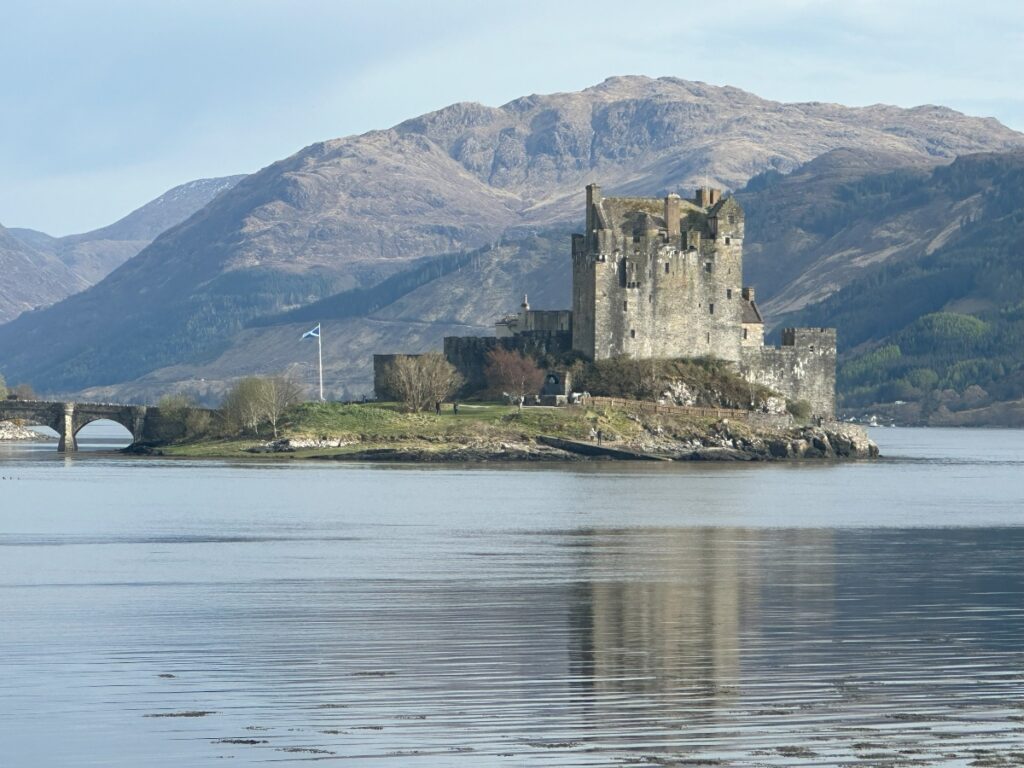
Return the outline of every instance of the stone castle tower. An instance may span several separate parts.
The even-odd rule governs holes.
[[[640,358],[713,357],[735,363],[745,379],[767,386],[794,400],[806,400],[817,417],[833,418],[835,407],[836,330],[829,328],[783,329],[781,347],[764,347],[764,326],[753,288],[743,286],[744,211],[737,201],[715,189],[701,188],[691,200],[671,194],[662,199],[603,197],[596,183],[586,187],[586,233],[572,236],[572,348],[593,360],[623,355]]]
[[[585,234],[572,236],[573,282],[573,348],[593,360],[621,355],[658,358],[711,356],[739,363],[743,346],[761,344],[763,324],[753,300],[753,292],[742,285],[743,210],[733,197],[722,197],[717,189],[700,189],[692,200],[671,193],[664,200],[641,198],[603,198],[597,184],[587,186]]]

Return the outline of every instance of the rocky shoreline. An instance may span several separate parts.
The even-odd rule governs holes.
[[[610,440],[601,444],[542,436],[534,440],[498,441],[482,438],[460,443],[382,445],[378,442],[359,449],[359,443],[335,440],[281,439],[249,449],[250,454],[278,454],[327,448],[353,447],[343,453],[313,454],[305,457],[320,460],[422,463],[583,461],[599,460],[724,461],[767,461],[872,459],[879,455],[878,448],[862,427],[836,422],[814,426],[754,430],[722,420],[703,433],[684,437],[655,435],[639,440]]]
[[[56,439],[50,436],[44,435],[9,421],[0,421],[0,442],[29,441],[52,441]]]

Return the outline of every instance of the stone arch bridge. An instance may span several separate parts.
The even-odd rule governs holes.
[[[18,400],[0,400],[0,421],[21,420],[29,424],[51,427],[59,436],[58,451],[67,453],[77,451],[76,435],[87,424],[102,419],[111,420],[124,426],[132,435],[133,443],[164,439],[178,432],[184,432],[184,425],[166,423],[168,419],[161,416],[159,408],[154,406]]]

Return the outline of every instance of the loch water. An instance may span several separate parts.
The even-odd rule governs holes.
[[[872,432],[886,458],[874,462],[650,465],[596,462],[559,465],[389,466],[324,462],[233,462],[127,457],[97,449],[61,458],[52,444],[0,446],[0,766],[208,766],[319,762],[357,766],[1024,765],[1024,431],[881,429]]]

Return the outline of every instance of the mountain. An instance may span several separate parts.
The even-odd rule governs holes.
[[[918,407],[915,418],[1024,398],[1024,308],[1019,287],[1024,281],[1024,152],[962,156],[951,164],[929,170],[905,169],[867,176],[858,181],[838,186],[830,198],[818,200],[804,215],[804,225],[826,243],[807,273],[821,272],[823,260],[849,254],[850,245],[874,229],[874,245],[867,239],[833,293],[781,318],[786,324],[834,325],[841,329],[839,385],[847,408],[863,408],[880,402],[913,401]],[[792,289],[788,287],[768,304],[781,304]]]
[[[234,186],[243,176],[237,175],[227,177],[200,179],[174,187],[111,225],[86,233],[56,238],[31,229],[10,228],[10,234],[35,250],[55,256],[87,284],[94,284],[140,251],[164,231],[188,218],[218,195]]]
[[[408,349],[437,344],[444,328],[487,330],[495,317],[517,305],[522,288],[549,290],[556,306],[567,306],[566,284],[568,241],[548,236],[551,251],[534,252],[531,233],[578,229],[584,184],[597,179],[610,194],[658,195],[695,186],[707,177],[712,183],[736,188],[763,171],[787,172],[838,148],[885,155],[893,164],[930,166],[968,152],[1001,151],[1024,146],[1024,137],[993,120],[968,117],[941,107],[898,108],[886,106],[848,108],[832,104],[780,104],[737,90],[675,79],[614,78],[582,92],[523,97],[498,108],[460,103],[381,131],[315,144],[244,179],[186,221],[172,228],[92,289],[0,328],[0,360],[9,378],[27,379],[43,390],[78,390],[100,386],[109,391],[145,376],[188,378],[201,370],[222,381],[229,371],[257,369],[289,358],[292,327],[250,324],[339,293],[366,290],[439,256],[481,249],[504,239],[506,245],[478,252],[480,269],[460,291],[467,269],[445,275],[385,307],[347,318],[345,358],[354,362],[371,343]],[[365,375],[344,376],[353,388],[367,384]]]
[[[54,255],[35,249],[14,236],[10,231],[0,225],[0,308],[0,322],[11,319],[32,308],[49,304],[76,291],[86,288],[88,284],[73,272]]]
[[[525,292],[534,307],[569,307],[570,291],[569,231],[552,230],[465,252],[425,260],[369,289],[352,289],[282,315],[261,318],[235,334],[219,354],[153,370],[135,380],[84,389],[84,399],[150,401],[167,392],[184,389],[212,404],[218,401],[226,386],[234,379],[252,374],[271,374],[289,370],[308,386],[311,397],[316,379],[316,345],[300,336],[319,321],[322,325],[325,388],[331,398],[350,399],[372,391],[372,357],[373,353],[440,350],[444,336],[492,335],[495,318],[517,310]]]

